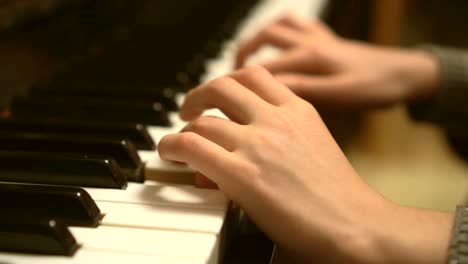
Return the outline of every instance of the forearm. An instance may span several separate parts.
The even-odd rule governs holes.
[[[355,263],[446,263],[449,256],[450,237],[454,220],[453,214],[429,210],[397,206],[395,205],[380,221],[376,221],[374,227],[369,229],[367,236],[366,243],[357,244],[350,248],[349,252],[353,254],[349,258]]]
[[[340,215],[347,215],[345,224],[337,221],[331,229],[331,240],[333,244],[326,247],[321,251],[323,255],[311,259],[327,259],[327,263],[387,263],[391,264],[400,263],[447,263],[449,256],[450,242],[454,224],[454,214],[445,212],[400,206],[381,197],[383,199],[361,200],[361,206]],[[327,252],[327,248],[333,248],[333,252]],[[327,224],[333,224],[330,220]]]
[[[389,263],[447,263],[449,252],[449,244],[453,222],[453,214],[422,209],[403,207],[398,207],[387,223],[388,227],[380,230],[382,233],[377,234],[377,243],[380,247],[384,262]]]

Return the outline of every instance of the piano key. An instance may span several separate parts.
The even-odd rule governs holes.
[[[142,228],[150,230],[176,230],[188,232],[219,234],[223,226],[228,206],[228,200],[223,194],[216,190],[200,189],[192,186],[168,185],[159,182],[147,181],[144,185],[135,183],[130,183],[126,191],[116,190],[106,190],[94,188],[85,188],[96,202],[101,210],[105,215],[101,222],[101,226],[127,227]]]
[[[101,225],[108,226],[131,227],[149,229],[155,229],[172,230],[212,234],[217,234],[221,231],[226,212],[222,210],[184,207],[174,207],[169,205],[149,204],[133,204],[114,202],[105,202],[97,201],[96,203],[105,215],[101,221]]]
[[[196,233],[182,232],[166,230],[156,230],[136,228],[105,226],[100,226],[94,229],[73,227],[69,229],[75,237],[82,245],[83,249],[88,250],[93,250],[108,251],[171,257],[181,257],[201,259],[208,263],[218,263],[219,237],[214,234]]]
[[[42,219],[32,222],[31,219],[11,219],[3,216],[0,220],[0,251],[15,252],[54,255],[58,255],[69,256],[73,255],[78,248],[78,245],[73,236],[64,224],[58,221],[52,220]],[[0,262],[3,263],[2,258],[4,257],[0,257]]]
[[[249,13],[254,15],[248,15],[240,24],[235,35],[229,40],[224,43],[224,48],[217,58],[210,60],[206,62],[206,73],[201,77],[201,81],[205,82],[228,73],[233,70],[237,48],[239,44],[253,36],[268,23],[279,17],[289,10],[293,10],[296,15],[316,18],[324,9],[327,0],[312,0],[308,1],[300,0],[281,1],[271,0],[264,0],[249,10]],[[269,47],[265,47],[257,51],[248,61],[252,63],[257,63],[273,57],[278,54],[277,50]]]
[[[137,152],[144,163],[145,162],[145,179],[160,181],[170,183],[195,185],[194,170],[184,164],[179,164],[161,160],[157,151],[144,151],[142,150]],[[180,119],[178,113],[170,112],[168,116],[173,125],[170,127],[165,127],[149,126],[148,131],[153,138],[161,138],[165,135],[179,132],[186,124],[186,122]],[[222,118],[226,118],[224,114],[217,109],[211,109],[204,112],[203,115],[208,115]],[[183,96],[177,96],[176,99],[179,103],[183,101]]]
[[[56,264],[84,264],[99,263],[105,261],[106,263],[119,264],[137,263],[140,264],[155,264],[159,263],[168,264],[207,264],[204,258],[188,257],[182,257],[164,256],[144,254],[139,254],[123,252],[96,250],[92,250],[80,248],[72,257],[39,255],[27,254],[16,254],[0,252],[0,263],[17,264],[35,264],[39,263]],[[217,263],[212,261],[211,263]]]
[[[187,185],[171,185],[159,182],[146,180],[144,184],[134,183],[129,183],[126,190],[113,190],[97,188],[84,188],[90,194],[94,201],[111,202],[116,202],[134,204],[161,205],[180,207],[185,207],[207,209],[212,209],[226,211],[228,204],[228,200],[225,195],[217,190],[207,189],[203,189]]]
[[[65,185],[94,187],[124,189],[127,185],[127,180],[116,161],[108,157],[77,154],[50,153],[32,152],[0,151],[0,181],[7,182],[32,183],[58,185]]]
[[[0,183],[0,210],[2,213],[2,218],[26,219],[33,221],[55,219],[60,221],[67,225],[90,226],[96,226],[102,217],[100,210],[87,192],[81,188],[40,185],[28,185],[22,184]]]
[[[154,142],[145,126],[141,124],[94,124],[87,122],[74,122],[67,120],[50,121],[33,119],[25,120],[11,119],[0,119],[0,131],[4,132],[36,134],[66,135],[72,137],[84,136],[89,138],[98,139],[107,139],[122,140],[127,139],[133,142],[138,149],[147,150],[154,150],[156,147]]]
[[[187,184],[195,185],[194,170],[184,164],[178,164],[161,160],[157,151],[139,151],[140,158],[146,163],[145,174],[146,179],[154,180],[172,183]],[[152,126],[148,127],[148,131],[153,138],[162,138],[164,135],[178,132],[185,126],[186,122],[180,119],[178,113],[169,112],[169,117],[173,126],[168,128],[164,127],[158,127]],[[204,112],[203,115],[215,116],[221,118],[227,118],[222,112],[217,109],[211,109]],[[178,100],[183,100],[183,97],[179,97]]]
[[[186,64],[186,73],[190,75],[192,79],[198,79],[200,76],[204,71],[204,64],[206,60],[206,58],[204,54],[200,53],[195,55],[194,55],[190,62]],[[173,97],[173,101],[175,102],[175,94]],[[170,111],[174,111],[175,110],[169,109]]]
[[[157,102],[161,104],[167,111],[176,111],[178,108],[174,101],[174,93],[172,89],[155,87],[140,87],[137,85],[121,85],[115,84],[111,85],[103,83],[99,83],[93,82],[92,84],[88,82],[84,83],[76,83],[64,82],[63,84],[55,83],[53,87],[33,87],[30,91],[28,95],[32,97],[39,97],[44,96],[85,98],[89,97],[98,98],[102,100],[121,100],[123,99],[132,101]]]
[[[46,135],[38,137],[29,135],[14,134],[4,133],[0,133],[0,151],[14,151],[37,152],[64,153],[75,153],[89,155],[103,155],[115,159],[121,168],[131,170],[126,172],[127,180],[138,181],[142,181],[144,176],[142,171],[144,166],[139,157],[136,148],[130,141],[122,140],[103,140],[89,139],[84,137],[76,138],[68,138],[64,136],[52,136]]]
[[[92,123],[122,123],[126,124],[141,123],[147,125],[169,126],[170,124],[168,120],[166,111],[160,103],[139,101],[137,102],[127,101],[123,99],[110,101],[105,99],[101,100],[93,98],[83,97],[75,100],[73,97],[51,97],[41,96],[37,97],[15,98],[11,104],[11,116],[14,118],[22,118],[48,120],[63,120],[84,121]]]

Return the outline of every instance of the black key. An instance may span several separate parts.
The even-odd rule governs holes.
[[[99,140],[82,137],[76,138],[69,138],[62,136],[57,136],[43,135],[39,136],[4,133],[0,133],[0,151],[38,152],[61,153],[71,153],[87,155],[93,155],[106,156],[115,160],[122,169],[128,181],[144,182],[144,164],[139,157],[136,148],[130,141],[108,140]]]
[[[203,54],[197,54],[192,57],[192,59],[187,63],[186,68],[186,73],[189,74],[191,79],[198,80],[201,75],[205,71],[205,67],[206,59]]]
[[[2,214],[2,218],[13,218],[22,219],[41,220],[57,219],[67,225],[78,226],[97,226],[102,216],[99,209],[88,193],[84,189],[73,187],[52,186],[44,185],[32,185],[18,184],[0,183],[0,210]]]
[[[62,120],[83,121],[93,123],[128,124],[141,123],[146,125],[165,126],[169,126],[170,122],[166,111],[162,105],[158,103],[138,101],[135,102],[123,100],[117,100],[111,101],[104,98],[100,100],[95,98],[81,97],[76,99],[72,97],[57,97],[42,96],[38,97],[24,97],[14,99],[11,105],[11,116],[14,118],[22,118],[46,120]]]
[[[15,151],[63,153],[78,153],[88,155],[102,155],[114,158],[122,168],[130,168],[134,169],[140,167],[142,163],[135,147],[130,141],[108,140],[100,140],[90,139],[83,137],[73,138],[69,138],[62,136],[52,136],[48,135],[36,136],[5,133],[0,133],[0,151]]]
[[[65,225],[59,221],[53,220],[21,219],[15,217],[12,218],[0,217],[0,251],[4,251],[22,253],[28,253],[52,255],[56,255],[71,256],[75,253],[79,246],[73,236]]]
[[[35,87],[29,91],[29,96],[36,97],[44,96],[63,97],[73,97],[77,100],[88,97],[94,98],[98,98],[104,101],[107,100],[122,100],[138,102],[138,101],[149,102],[156,102],[161,104],[167,111],[176,111],[178,107],[175,101],[175,94],[173,90],[168,88],[160,89],[125,85],[93,84],[86,83],[78,84],[72,84],[69,82],[56,84],[52,87]]]
[[[42,184],[61,185],[66,185],[90,187],[125,189],[127,185],[127,180],[121,169],[118,165],[116,161],[110,158],[101,156],[90,156],[79,154],[46,153],[34,152],[12,152],[0,152],[0,182],[7,182],[36,183]]]
[[[61,135],[65,135],[68,137],[84,137],[95,139],[102,139],[123,140],[127,139],[133,142],[138,149],[147,150],[153,150],[157,148],[149,133],[145,125],[137,124],[92,124],[84,122],[76,122],[64,120],[56,121],[46,121],[34,119],[30,120],[8,119],[0,119],[0,132],[28,134],[33,134],[39,136],[44,134]]]

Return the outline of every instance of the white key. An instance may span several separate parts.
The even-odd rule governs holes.
[[[224,222],[226,211],[209,209],[200,209],[154,205],[131,204],[114,202],[99,202],[98,200],[97,205],[105,215],[100,224],[110,226],[133,227],[152,229],[177,230],[181,231],[200,232],[214,234],[219,234]]]
[[[290,0],[286,1],[282,0],[264,0],[250,11],[250,15],[244,20],[240,24],[236,33],[233,38],[225,43],[221,54],[216,58],[207,62],[207,70],[205,75],[200,80],[207,81],[228,73],[233,70],[236,52],[238,44],[251,37],[264,26],[283,14],[288,11],[303,17],[317,17],[323,9],[327,0]],[[249,61],[251,63],[256,63],[263,60],[277,55],[277,50],[269,48],[265,48],[258,51]]]
[[[218,234],[222,227],[227,209],[228,202],[222,193],[216,190],[211,190],[201,189],[190,186],[166,186],[156,182],[150,182],[154,185],[146,185],[134,183],[130,183],[127,190],[121,190],[99,189],[87,188],[87,190],[105,215],[100,225],[123,226],[138,227],[156,229],[169,229]]]
[[[185,165],[177,164],[161,160],[157,151],[138,151],[139,155],[142,161],[146,162],[145,177],[148,179],[173,183],[186,184],[194,185],[194,170]],[[185,121],[181,120],[177,113],[170,113],[170,118],[173,125],[172,127],[157,127],[153,126],[148,128],[150,134],[156,142],[165,135],[178,132],[186,125]],[[202,114],[224,118],[226,117],[217,109],[211,109],[206,111]],[[183,100],[183,96],[181,94],[178,98],[179,101]]]
[[[138,151],[141,160],[146,163],[145,174],[146,179],[150,179],[173,183],[186,184],[194,184],[194,171],[186,165],[175,164],[173,163],[161,160],[157,151]],[[153,126],[147,128],[154,141],[157,142],[165,135],[179,132],[184,126],[186,123],[179,118],[178,113],[173,112],[168,115],[173,125],[170,127],[159,127]]]
[[[208,262],[218,258],[218,236],[211,234],[180,232],[160,230],[155,230],[115,227],[100,226],[94,229],[74,227],[69,228],[77,241],[82,244],[83,249],[119,252],[146,255],[150,255],[168,257],[178,257],[202,259]]]
[[[225,211],[227,209],[228,201],[224,195],[217,190],[202,189],[187,185],[173,185],[163,184],[159,182],[151,181],[146,181],[145,184],[133,183],[128,183],[128,187],[124,190],[112,189],[90,188],[85,188],[95,201],[108,202],[115,202],[137,204],[160,205],[206,209],[213,209]]]
[[[0,253],[0,263],[5,264],[37,264],[41,263],[48,264],[90,264],[101,263],[124,264],[134,263],[143,264],[156,264],[160,263],[167,264],[204,264],[209,263],[204,258],[184,257],[174,257],[150,255],[135,254],[111,251],[102,251],[90,250],[81,248],[73,257],[55,256],[50,256],[27,254],[4,253]]]

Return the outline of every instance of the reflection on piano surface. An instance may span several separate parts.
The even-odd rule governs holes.
[[[228,201],[219,191],[194,188],[191,169],[162,162],[157,155],[155,142],[165,134],[178,131],[184,124],[176,116],[178,93],[199,82],[227,72],[232,68],[235,44],[243,35],[253,31],[288,8],[306,14],[319,12],[323,1],[192,0],[181,3],[168,1],[83,1],[62,8],[60,12],[34,22],[21,24],[0,34],[3,40],[10,39],[46,54],[53,62],[53,77],[35,85],[25,96],[17,96],[8,101],[6,118],[0,119],[0,247],[0,263],[95,263],[103,260],[115,263],[234,263],[223,257],[228,231],[226,221]]]

